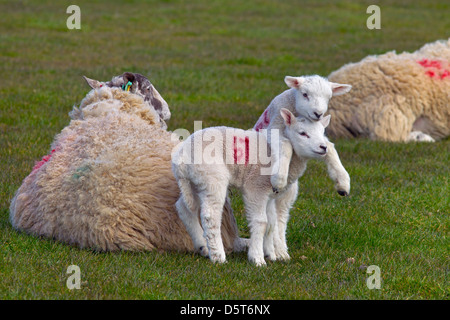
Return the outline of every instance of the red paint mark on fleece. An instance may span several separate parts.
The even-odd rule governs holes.
[[[260,117],[254,127],[254,130],[259,131],[259,130],[267,128],[270,122],[270,118],[268,114],[268,109],[266,109]]]
[[[245,164],[247,165],[249,162],[249,137],[245,137]]]
[[[43,157],[41,161],[37,162],[33,168],[32,171],[33,172],[41,168],[44,164],[50,160],[53,154],[56,150],[54,148],[52,151],[51,149],[51,153]]]
[[[436,60],[422,59],[423,60],[419,60],[416,62],[426,69],[425,74],[431,78],[441,79],[442,80],[448,77],[450,77],[450,67],[449,62]]]
[[[419,64],[426,68],[431,68],[431,67],[439,69],[443,68],[442,67],[441,62],[437,60],[433,60],[424,59],[417,61]]]
[[[242,161],[245,155],[245,164],[246,166],[249,162],[249,137],[241,138],[234,136],[233,139],[234,162],[235,164],[240,163],[242,163]],[[237,144],[241,144],[244,143],[244,149],[240,146]]]

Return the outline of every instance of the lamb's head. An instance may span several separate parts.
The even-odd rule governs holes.
[[[286,137],[290,140],[295,153],[300,157],[309,159],[312,158],[321,158],[325,156],[327,152],[327,140],[325,136],[325,129],[328,125],[330,121],[331,115],[326,116],[318,121],[312,121],[304,117],[295,117],[292,112],[287,109],[281,108],[280,112],[285,124],[286,129],[285,132]]]
[[[89,86],[94,89],[97,89],[105,85],[109,87],[117,87],[143,97],[145,102],[156,111],[162,120],[169,120],[171,115],[169,107],[167,103],[147,78],[143,75],[136,73],[126,72],[121,75],[113,77],[111,81],[106,82],[102,82],[84,77]]]
[[[350,91],[351,85],[335,83],[331,82],[321,76],[315,75],[311,76],[306,76],[296,77],[286,76],[285,79],[286,84],[291,88],[296,89],[296,104],[295,109],[298,114],[308,118],[313,121],[321,120],[328,109],[328,103],[332,96],[340,95]]]

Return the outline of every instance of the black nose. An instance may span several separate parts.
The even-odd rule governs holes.
[[[323,115],[316,112],[314,112],[314,115],[319,119],[321,119],[319,118]]]
[[[320,147],[323,151],[324,150],[325,153],[327,149],[327,146],[325,145],[321,145]]]

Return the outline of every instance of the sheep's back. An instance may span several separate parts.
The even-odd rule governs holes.
[[[83,121],[75,120],[57,136],[52,146],[53,152],[50,160],[30,174],[19,189],[11,205],[11,221],[16,228],[34,234],[50,237],[82,247],[95,248],[101,250],[150,250],[156,248],[163,250],[192,250],[191,241],[173,207],[179,195],[178,188],[170,167],[170,155],[173,145],[170,139],[170,133],[155,126],[150,126],[136,116],[124,114],[119,115],[115,114],[100,118],[91,118]]]

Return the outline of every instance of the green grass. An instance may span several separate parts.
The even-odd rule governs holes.
[[[106,80],[125,71],[134,71],[147,75],[171,106],[172,114],[168,129],[184,128],[193,131],[193,120],[203,120],[203,126],[223,125],[250,128],[273,97],[285,89],[283,76],[315,73],[326,75],[346,63],[389,50],[414,51],[425,43],[449,37],[448,3],[428,1],[389,1],[381,4],[382,30],[366,29],[366,9],[371,1],[242,1],[238,0],[220,1],[76,1],[81,9],[81,30],[66,30],[66,9],[73,1],[44,1],[0,2],[0,70],[2,75],[0,97],[0,299],[449,299],[449,159],[449,139],[433,144],[396,144],[359,140],[335,140],[342,161],[352,177],[351,197],[341,198],[334,190],[323,163],[311,161],[307,171],[300,181],[300,195],[292,211],[287,239],[292,261],[271,263],[266,268],[256,268],[248,263],[246,253],[229,255],[227,265],[213,265],[206,259],[193,254],[146,252],[97,253],[16,232],[8,221],[10,200],[37,160],[48,152],[53,138],[69,121],[67,113],[89,90],[80,76]],[[382,285],[380,290],[369,290],[366,285],[368,265],[378,265],[381,271]],[[233,207],[242,236],[249,236],[241,199],[234,191]],[[66,269],[73,264],[81,267],[81,290],[68,290]]]

